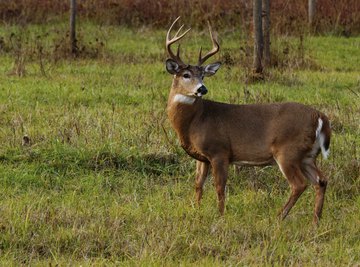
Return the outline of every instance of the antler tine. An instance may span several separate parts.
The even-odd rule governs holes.
[[[179,57],[180,51],[180,44],[178,44],[177,51],[176,57],[177,56],[179,59],[180,55]]]
[[[182,24],[176,33],[174,37],[174,38],[177,37],[180,32],[184,26],[184,24]]]
[[[171,25],[167,33],[166,38],[166,44],[170,39],[169,40],[170,33],[174,25],[180,18],[180,17],[181,16],[177,17],[173,23]]]
[[[217,40],[214,38],[211,26],[209,21],[208,20],[208,24],[210,35],[212,42],[213,46],[212,50],[207,53],[204,57],[201,56],[202,48],[200,48],[199,57],[198,65],[200,66],[201,65],[209,58],[214,55],[219,51],[220,47]]]
[[[202,50],[202,46],[200,46],[199,55],[198,62],[200,63],[201,61]],[[199,65],[200,65],[200,64],[199,64]]]
[[[180,44],[178,47],[176,56],[174,53],[173,53],[170,47],[172,44],[176,42],[182,38],[189,32],[191,28],[190,28],[183,33],[179,36],[178,35],[181,31],[184,26],[184,25],[181,26],[176,33],[173,38],[170,38],[170,33],[172,29],[175,24],[180,18],[180,15],[179,17],[175,19],[175,20],[170,27],[167,33],[166,38],[166,48],[171,58],[175,60],[178,64],[185,66],[186,64],[181,61],[179,54],[179,50]]]

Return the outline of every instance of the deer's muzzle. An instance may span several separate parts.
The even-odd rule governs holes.
[[[204,95],[208,92],[207,88],[203,85],[197,89],[197,95],[199,96]]]

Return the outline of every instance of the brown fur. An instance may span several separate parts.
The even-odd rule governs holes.
[[[168,116],[180,140],[182,146],[187,153],[197,160],[196,177],[196,192],[198,204],[202,198],[203,185],[211,167],[218,196],[219,213],[224,214],[225,200],[225,189],[229,164],[235,163],[243,165],[269,165],[277,163],[288,181],[291,188],[291,194],[288,201],[280,212],[281,217],[285,218],[297,200],[307,187],[307,179],[315,186],[316,194],[314,217],[314,222],[318,223],[322,210],[327,183],[327,179],[316,166],[316,158],[320,151],[318,144],[321,138],[316,137],[320,117],[323,122],[321,133],[324,138],[324,148],[329,149],[331,131],[329,121],[325,115],[311,107],[296,103],[256,104],[252,105],[233,105],[204,100],[200,97],[208,91],[203,84],[203,77],[214,75],[220,66],[220,62],[201,66],[206,60],[218,52],[220,47],[209,26],[209,30],[213,46],[212,50],[202,57],[200,52],[198,66],[187,65],[181,61],[178,47],[176,55],[171,51],[171,45],[184,37],[189,30],[179,35],[183,25],[177,32],[174,37],[170,39],[170,33],[174,24],[179,20],[179,16],[169,28],[166,38],[166,47],[170,57],[166,62],[167,71],[174,75],[168,102]]]
[[[199,203],[202,195],[202,188],[211,165],[218,195],[220,214],[224,213],[225,188],[227,177],[228,164],[239,162],[246,162],[242,165],[270,165],[277,162],[289,182],[292,192],[291,196],[281,212],[281,217],[284,219],[302,192],[306,189],[307,181],[319,176],[319,182],[314,184],[316,191],[316,206],[313,220],[317,222],[321,215],[326,185],[327,180],[316,166],[315,159],[319,152],[314,155],[310,155],[315,139],[315,134],[320,117],[323,121],[322,133],[326,136],[326,143],[330,140],[330,129],[327,117],[320,112],[308,106],[296,103],[257,104],[251,105],[234,105],[204,100],[198,96],[193,104],[173,103],[174,94],[183,93],[184,88],[178,87],[180,75],[175,75],[168,103],[168,117],[180,140],[182,146],[189,155],[198,160],[197,167],[196,185],[197,199]]]

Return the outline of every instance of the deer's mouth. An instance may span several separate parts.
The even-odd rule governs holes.
[[[201,97],[204,95],[202,93],[198,92],[194,93],[194,96],[197,97]]]

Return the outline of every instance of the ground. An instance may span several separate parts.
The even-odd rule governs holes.
[[[30,26],[25,29],[13,26],[1,26],[0,33],[8,47],[0,52],[0,257],[0,264],[63,265],[121,264],[134,266],[143,265],[309,265],[360,265],[360,259],[360,122],[360,39],[329,36],[275,37],[272,43],[275,67],[266,70],[264,81],[252,82],[247,78],[251,70],[248,40],[238,32],[219,33],[222,53],[217,58],[225,63],[215,76],[205,80],[208,90],[207,99],[239,104],[246,103],[294,101],[314,106],[330,117],[333,133],[328,161],[319,157],[318,163],[329,178],[329,182],[322,221],[318,228],[311,224],[315,194],[310,186],[295,206],[286,220],[279,221],[276,214],[288,198],[289,188],[277,167],[231,169],[228,185],[225,214],[222,218],[218,213],[212,179],[207,182],[201,207],[196,207],[194,183],[195,162],[182,150],[176,137],[167,120],[165,110],[171,79],[164,67],[166,56],[164,47],[165,31],[148,29],[135,30],[110,26],[96,26],[89,23],[81,26],[79,46],[84,45],[86,49],[77,60],[66,57],[61,51],[62,40],[59,36],[65,31],[66,24],[51,26]],[[182,47],[185,59],[194,62],[200,44],[209,49],[211,44],[206,32],[194,31]],[[20,39],[11,45],[10,38],[11,32]],[[25,134],[31,139],[29,143],[22,141]],[[25,59],[23,64],[15,58]]]

